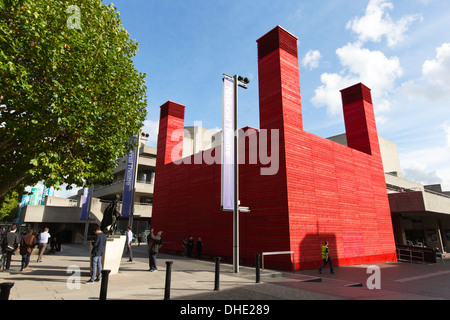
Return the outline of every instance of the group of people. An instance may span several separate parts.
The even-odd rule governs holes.
[[[1,241],[1,245],[2,253],[0,267],[3,270],[9,270],[11,264],[12,256],[18,248],[20,248],[19,252],[22,257],[20,271],[24,271],[29,267],[31,254],[35,246],[38,246],[39,250],[37,262],[42,262],[42,258],[44,254],[50,239],[49,228],[46,227],[43,232],[35,233],[33,229],[29,229],[25,235],[20,238],[15,225],[12,225],[7,231],[2,234]]]
[[[49,232],[49,228],[46,227],[43,232],[35,233],[31,228],[20,239],[15,224],[1,235],[1,246],[2,252],[0,268],[7,271],[10,267],[12,256],[16,250],[20,247],[20,254],[22,257],[20,272],[25,270],[29,267],[31,254],[36,244],[39,248],[39,252],[37,262],[42,262],[42,258],[51,237]],[[95,238],[92,244],[92,249],[91,253],[92,261],[92,270],[91,277],[88,283],[101,280],[101,275],[102,265],[101,260],[104,255],[107,237],[101,230],[99,225],[95,229]],[[163,243],[163,231],[160,231],[155,234],[152,228],[147,238],[149,258],[149,272],[157,272],[157,255]],[[328,242],[325,242],[322,248],[322,254],[323,264],[319,269],[320,274],[324,268],[328,263],[330,266],[330,273],[334,273],[331,259],[328,247]],[[194,245],[193,237],[187,238],[183,239],[183,254],[189,257],[192,256]],[[126,247],[129,254],[129,261],[132,261],[133,257],[131,248],[132,236],[131,227],[128,227],[127,232]],[[203,243],[200,236],[197,241],[196,247],[198,258],[201,258]]]
[[[92,270],[91,277],[86,283],[91,283],[101,280],[102,263],[101,261],[105,251],[106,241],[107,237],[101,230],[100,226],[95,227],[95,238],[92,243],[92,249],[91,253],[92,263]],[[156,261],[157,255],[163,243],[162,237],[163,235],[163,231],[160,231],[156,234],[154,234],[154,230],[152,228],[147,238],[149,258],[149,272],[157,272],[157,266]],[[131,247],[133,235],[131,226],[128,226],[126,234],[126,242],[125,247],[127,252],[129,256],[129,262],[133,261],[132,247]]]
[[[193,237],[189,238],[185,237],[182,242],[183,254],[185,256],[191,257],[193,252],[194,246],[197,247],[196,248],[197,253],[197,257],[200,259],[202,254],[203,244],[202,240],[200,237],[197,239],[197,243],[196,246],[195,246]]]

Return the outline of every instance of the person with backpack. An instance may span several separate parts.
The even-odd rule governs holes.
[[[324,245],[320,248],[322,248],[321,253],[322,253],[323,265],[318,269],[320,274],[321,272],[322,274],[322,270],[328,263],[330,266],[330,274],[334,274],[332,262],[330,255],[327,241],[325,241]]]
[[[13,225],[10,230],[2,240],[2,248],[4,248],[6,255],[4,270],[9,270],[10,266],[12,255],[17,248],[18,248],[19,242],[19,237],[16,231],[16,227],[17,226]]]
[[[149,250],[148,248],[149,254],[149,264],[150,268],[149,271],[152,272],[157,272],[156,258],[159,251],[163,243],[162,237],[163,235],[163,231],[158,231],[157,235],[153,235],[153,229],[152,229],[149,235],[148,241],[151,240],[151,244],[150,241],[149,242]]]

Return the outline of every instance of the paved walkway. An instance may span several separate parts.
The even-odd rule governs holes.
[[[158,272],[149,272],[147,249],[145,245],[133,246],[134,262],[127,262],[127,255],[123,256],[119,273],[109,276],[107,300],[163,300],[165,292],[166,268],[166,261],[173,261],[171,277],[170,300],[204,301],[209,300],[243,300],[248,301],[265,300],[400,300],[431,300],[450,299],[450,260],[433,264],[414,264],[399,262],[375,264],[379,269],[380,289],[367,287],[372,283],[369,277],[376,274],[368,273],[368,265],[336,267],[334,276],[329,274],[329,269],[325,269],[321,275],[315,270],[299,271],[295,273],[266,270],[261,271],[261,283],[256,283],[255,269],[241,266],[238,274],[232,272],[232,265],[222,263],[220,267],[220,290],[214,290],[215,268],[214,262],[160,254],[158,258]],[[89,277],[89,247],[81,245],[63,245],[63,251],[52,255],[45,255],[41,263],[36,263],[36,256],[32,256],[30,267],[24,271],[20,271],[20,256],[13,256],[10,271],[0,272],[0,283],[14,282],[9,298],[11,300],[99,300],[101,283],[86,284]]]

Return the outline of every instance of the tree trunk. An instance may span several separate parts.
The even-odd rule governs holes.
[[[9,191],[15,187],[21,182],[28,176],[27,174],[23,174],[23,175],[17,177],[1,186],[0,187],[0,198],[3,198]]]

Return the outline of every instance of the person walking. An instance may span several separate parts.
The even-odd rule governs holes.
[[[328,243],[326,240],[324,244],[322,247],[322,258],[324,262],[324,264],[318,269],[320,274],[321,272],[322,274],[322,270],[328,263],[330,266],[330,274],[334,274],[332,262],[329,252]]]
[[[131,230],[132,229],[131,226],[128,226],[126,236],[126,244],[127,252],[129,256],[129,260],[127,261],[131,262],[133,261],[133,257],[131,245],[132,244],[133,234]]]
[[[4,229],[3,231],[0,244],[1,244],[1,247],[2,253],[0,266],[1,270],[4,270],[5,268],[6,259],[7,255],[6,246],[6,236],[11,230],[11,226],[8,226],[7,230],[5,231]]]
[[[202,239],[199,237],[196,244],[196,248],[198,257],[198,259],[201,259],[202,251],[203,246]]]
[[[101,281],[102,261],[102,256],[103,256],[107,239],[105,234],[101,231],[100,226],[97,226],[95,230],[95,235],[96,235],[95,239],[92,244],[91,258],[92,260],[92,271],[90,280],[86,283],[92,283],[95,281]]]
[[[32,229],[27,230],[27,234],[22,237],[20,244],[20,253],[22,256],[22,260],[20,272],[25,270],[29,267],[30,257],[32,251],[36,243],[36,238],[34,234]]]
[[[150,268],[149,271],[152,272],[156,272],[157,270],[156,258],[160,248],[161,248],[163,242],[162,238],[163,234],[163,231],[158,231],[157,235],[153,235],[153,230],[149,235],[152,241],[149,244],[149,250],[148,248],[149,254],[149,264]]]
[[[191,257],[193,248],[194,248],[194,242],[193,237],[190,237],[187,244],[187,256],[190,257]]]
[[[38,237],[38,241],[39,253],[38,257],[37,262],[42,262],[42,257],[47,247],[48,241],[51,236],[49,233],[49,228],[45,226],[44,231],[45,232],[41,232]]]
[[[17,248],[18,248],[19,242],[19,238],[17,233],[16,232],[16,227],[17,226],[13,225],[10,230],[3,239],[2,244],[2,249],[3,247],[6,253],[6,254],[4,270],[9,270],[10,266],[12,255]]]
[[[187,255],[187,251],[188,241],[187,237],[185,237],[182,242],[183,257],[185,257]]]

